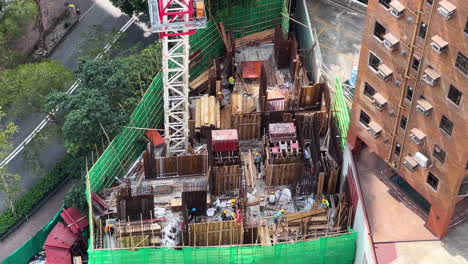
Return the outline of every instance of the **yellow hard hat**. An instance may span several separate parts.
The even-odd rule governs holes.
[[[218,96],[219,95],[223,93],[220,91],[217,92]]]
[[[223,213],[226,214],[229,212],[226,210],[224,210]]]
[[[235,217],[237,215],[235,213],[231,213],[231,216]]]
[[[234,203],[236,202],[236,199],[232,199],[231,202]]]
[[[280,210],[281,213],[285,213],[285,210],[283,209]]]

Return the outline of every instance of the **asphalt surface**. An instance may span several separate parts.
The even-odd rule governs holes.
[[[80,49],[88,41],[84,38],[84,34],[88,32],[94,32],[97,24],[103,31],[108,32],[121,29],[130,19],[130,17],[122,13],[107,0],[75,0],[74,3],[80,8],[81,14],[80,21],[61,44],[56,49],[50,58],[61,62],[72,71],[78,67],[77,59],[84,51]],[[35,172],[26,167],[23,153],[28,150],[28,146],[8,164],[9,171],[21,175],[20,185],[24,193],[40,180],[44,172]],[[147,18],[141,17],[127,29],[123,41],[126,46],[130,45],[139,44],[144,47],[152,43],[156,40],[156,35],[149,32],[149,27],[145,24]],[[36,127],[44,118],[44,115],[35,113],[24,112],[20,118],[10,119],[5,118],[2,123],[6,123],[6,121],[12,121],[18,126],[19,130],[14,136],[12,140],[14,147],[18,146]],[[39,151],[40,155],[40,159],[44,167],[45,172],[50,171],[53,167],[66,153],[63,143],[60,139],[52,139],[41,146]],[[6,206],[4,193],[0,193],[0,212],[5,210]]]

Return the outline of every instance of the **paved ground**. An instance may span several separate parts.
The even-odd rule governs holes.
[[[353,65],[357,66],[361,44],[363,30],[365,19],[365,15],[351,10],[333,2],[326,0],[307,0],[307,4],[309,11],[311,26],[316,30],[321,49],[322,59],[325,65],[329,68],[330,72],[331,78],[339,77],[344,81],[350,77]]]
[[[67,67],[72,70],[76,69],[77,65],[77,59],[82,52],[79,47],[86,43],[83,34],[92,31],[95,25],[101,25],[103,30],[109,32],[113,30],[118,30],[130,20],[130,17],[123,14],[107,0],[78,0],[78,5],[82,13],[81,21],[60,45],[51,57],[52,59],[61,61]],[[148,21],[147,17],[142,17],[127,29],[125,36],[124,43],[129,46],[137,43],[145,47],[156,40],[156,34],[149,34],[149,27],[144,23]],[[19,132],[13,137],[13,143],[15,147],[19,145],[43,119],[44,115],[33,113],[24,113],[23,117],[12,120],[19,128]],[[62,143],[58,138],[44,144],[40,151],[41,155],[41,161],[44,165],[45,171],[49,171],[65,154],[65,149]],[[22,176],[20,184],[24,191],[29,189],[40,180],[41,175],[31,171],[25,167],[23,154],[21,153],[12,160],[9,164],[9,170]],[[5,210],[6,206],[3,202],[0,202],[0,212]],[[4,195],[0,192],[0,201],[4,201]]]
[[[449,264],[468,263],[468,223],[463,224],[453,230],[441,241],[436,238],[431,232],[426,229],[424,225],[425,221],[418,216],[388,193],[388,187],[377,178],[376,174],[387,166],[387,165],[374,154],[369,152],[367,148],[364,148],[359,156],[356,160],[360,182],[363,193],[365,205],[369,219],[369,223],[376,253],[379,264],[395,263],[394,264],[419,263],[424,264],[428,263],[432,264],[445,263]]]
[[[32,236],[36,234],[43,226],[49,222],[62,205],[63,199],[66,193],[73,183],[70,181],[63,186],[60,190],[51,197],[45,205],[44,205],[30,218],[16,230],[5,239],[4,241],[0,242],[0,262],[2,261]]]
[[[366,147],[357,159],[358,168],[358,172],[362,190],[364,190],[364,200],[369,219],[371,231],[374,242],[414,241],[417,240],[431,240],[438,239],[424,226],[425,221],[418,216],[388,193],[389,188],[377,178],[376,174],[387,166],[379,157],[372,153],[369,153]]]

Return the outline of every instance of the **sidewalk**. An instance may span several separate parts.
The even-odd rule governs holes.
[[[54,195],[30,218],[26,221],[16,230],[7,237],[4,241],[0,242],[0,262],[2,261],[37,232],[45,225],[47,224],[56,213],[62,205],[64,197],[67,192],[71,187],[74,181],[69,181]]]

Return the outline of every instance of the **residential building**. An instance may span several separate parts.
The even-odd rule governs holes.
[[[468,6],[464,0],[376,0],[369,3],[359,63],[358,75],[354,97],[348,139],[356,156],[364,145],[385,161],[392,170],[392,177],[400,177],[399,181],[409,183],[410,194],[426,222],[426,227],[436,236],[441,238],[447,234],[455,219],[461,214],[456,208],[462,203],[466,204],[468,193],[468,138],[465,133],[468,129],[468,107],[466,103],[468,91]]]

